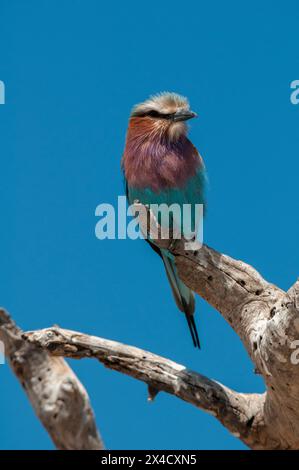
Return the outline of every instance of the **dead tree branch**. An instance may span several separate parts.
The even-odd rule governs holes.
[[[149,390],[149,399],[153,399],[158,391],[164,391],[174,395],[214,415],[227,429],[253,449],[299,449],[299,280],[286,292],[267,281],[250,265],[220,253],[204,245],[200,248],[191,250],[186,248],[186,240],[182,240],[166,237],[150,211],[137,203],[135,210],[140,212],[139,221],[144,235],[150,233],[160,247],[168,249],[174,256],[181,279],[191,288],[218,310],[236,332],[265,382],[266,388],[265,394],[248,394],[238,393],[216,382],[171,361],[134,347],[124,345],[116,342],[55,327],[26,333],[22,337],[27,343],[22,343],[24,348],[32,347],[35,354],[38,346],[49,359],[48,354],[75,358],[90,357],[96,358],[106,366],[145,382]],[[19,374],[23,376],[32,374],[29,366],[29,372]],[[36,395],[34,402],[42,390],[34,391]],[[12,363],[18,375],[18,368]]]
[[[30,401],[37,415],[49,434],[55,445],[59,449],[81,450],[86,449],[103,449],[103,443],[96,427],[94,416],[86,390],[63,358],[49,356],[47,352],[26,341],[22,337],[23,332],[19,329],[3,309],[0,309],[0,340],[4,342],[6,356],[14,373],[20,382]]]
[[[52,328],[29,332],[23,335],[30,343],[40,347],[55,356],[64,356],[78,359],[83,358],[96,358],[107,367],[128,375],[144,382],[148,385],[150,399],[159,391],[167,392],[208,412],[217,418],[224,426],[250,446],[258,449],[263,426],[256,428],[257,432],[253,431],[251,424],[254,418],[258,420],[264,405],[264,395],[246,394],[238,393],[220,384],[165,358],[153,354],[138,348],[122,344],[117,342],[56,327]]]

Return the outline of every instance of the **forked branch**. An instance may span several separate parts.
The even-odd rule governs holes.
[[[75,358],[89,357],[96,358],[106,366],[145,382],[148,386],[150,400],[161,390],[172,394],[214,415],[227,429],[253,449],[299,449],[299,362],[298,358],[299,338],[299,280],[286,292],[269,283],[251,266],[214,250],[205,245],[195,250],[186,249],[186,240],[165,239],[153,215],[148,209],[141,206],[140,224],[144,234],[148,234],[148,219],[155,235],[155,243],[171,251],[174,256],[181,279],[191,288],[218,310],[236,332],[254,363],[256,369],[264,378],[266,389],[265,394],[248,394],[238,393],[218,383],[169,360],[137,348],[112,341],[56,327],[26,333],[22,335],[12,327],[7,338],[13,337],[13,349],[9,354],[12,365],[18,377],[25,382],[28,395],[46,427],[47,421],[37,404],[42,391],[30,377],[36,376],[36,370],[44,370],[48,362],[55,370],[55,360],[61,359],[48,356],[63,356]],[[83,435],[84,448],[98,448],[102,445],[90,418],[91,442]],[[28,365],[15,359],[17,351],[23,348]],[[71,445],[68,440],[66,445],[64,441],[60,446],[78,445],[76,439]],[[3,321],[3,311],[1,332],[7,334]],[[45,372],[42,379],[46,384],[49,378]],[[82,399],[89,411],[90,405]],[[62,369],[67,366],[59,363]]]

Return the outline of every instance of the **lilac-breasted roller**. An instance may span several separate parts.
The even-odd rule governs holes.
[[[197,150],[187,137],[187,129],[186,121],[196,116],[190,109],[187,99],[174,93],[165,92],[152,97],[140,104],[134,106],[130,116],[125,148],[122,160],[122,167],[126,184],[126,192],[129,204],[133,204],[136,200],[145,205],[156,204],[156,205],[165,204],[169,207],[175,203],[183,209],[183,204],[189,204],[193,208],[190,223],[190,232],[197,232],[196,204],[205,204],[204,195],[206,176],[204,164]],[[195,348],[200,346],[199,339],[194,319],[195,302],[193,293],[183,282],[179,277],[173,255],[166,250],[162,250],[151,240],[147,240],[151,246],[162,258],[178,309],[185,314]],[[178,222],[173,220],[174,225]]]

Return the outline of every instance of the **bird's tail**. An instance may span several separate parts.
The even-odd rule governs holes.
[[[198,334],[194,318],[195,302],[194,295],[191,289],[188,288],[181,280],[178,275],[176,267],[174,261],[165,255],[163,253],[162,256],[166,271],[169,282],[171,286],[174,297],[177,305],[181,312],[185,314],[188,325],[191,335],[194,346],[200,348],[200,343]]]

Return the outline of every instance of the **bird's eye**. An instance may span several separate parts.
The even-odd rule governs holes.
[[[161,113],[158,111],[155,110],[151,110],[146,113],[146,116],[149,116],[155,118],[164,119],[169,120],[173,118],[174,113]]]
[[[161,118],[162,116],[159,112],[155,110],[152,110],[148,112],[147,115],[148,116],[158,118],[160,117]]]
[[[143,111],[137,111],[132,114],[132,117],[149,117],[161,119],[166,119],[168,120],[173,118],[174,113],[167,113],[169,114],[164,113],[160,113],[159,111],[152,109],[153,110]]]

